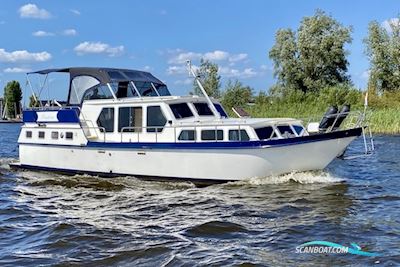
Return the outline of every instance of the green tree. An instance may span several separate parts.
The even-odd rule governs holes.
[[[198,69],[197,74],[200,78],[200,80],[205,90],[210,97],[219,98],[221,97],[220,86],[221,88],[220,78],[221,78],[219,74],[218,73],[218,65],[209,61],[210,60],[205,60],[201,59],[201,62],[199,70]],[[194,80],[193,89],[193,93],[197,95],[202,95],[201,89],[198,86],[197,82],[195,81]]]
[[[240,82],[236,79],[233,83],[230,79],[227,84],[223,95],[222,102],[225,107],[231,109],[231,108],[236,106],[241,107],[245,106],[246,104],[253,100],[253,91],[249,86],[245,86]]]
[[[36,94],[34,94],[30,96],[29,99],[29,107],[39,107],[40,105],[39,100],[38,102],[38,98]]]
[[[351,43],[351,27],[345,27],[333,18],[322,11],[318,10],[313,16],[303,18],[297,31],[289,29],[281,29],[277,31],[275,38],[275,43],[269,52],[269,57],[274,61],[274,74],[278,81],[278,85],[285,90],[289,90],[293,89],[305,92],[312,91],[318,91],[327,86],[332,86],[343,83],[350,83],[350,79],[347,73],[348,62],[346,57],[348,52],[345,48],[345,44]]]
[[[389,23],[390,28],[386,29],[377,22],[373,20],[369,25],[368,37],[364,41],[366,45],[366,53],[368,56],[370,64],[369,88],[376,92],[380,92],[400,90],[400,24],[398,20],[393,20]]]
[[[8,115],[6,115],[10,118],[15,118],[15,115],[20,113],[20,102],[22,98],[22,91],[20,85],[18,81],[10,81],[12,82],[8,82],[4,89],[4,98],[7,105],[7,111]]]

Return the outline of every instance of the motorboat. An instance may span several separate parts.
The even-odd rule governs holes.
[[[351,142],[361,135],[365,138],[366,123],[364,113],[360,112],[351,123],[347,112],[331,113],[324,117],[326,122],[305,124],[303,120],[288,118],[230,118],[221,103],[216,99],[209,97],[204,89],[198,76],[189,64],[189,69],[204,95],[173,96],[164,82],[147,72],[135,70],[111,68],[77,67],[54,69],[48,69],[27,73],[28,78],[32,75],[44,75],[46,82],[48,75],[55,73],[69,75],[69,86],[67,103],[63,105],[56,100],[50,105],[23,109],[23,123],[18,141],[19,145],[19,161],[12,163],[11,167],[76,174],[86,174],[110,177],[117,176],[130,176],[153,180],[186,180],[198,183],[213,183],[242,180],[257,177],[268,177],[287,173],[323,169],[338,156],[342,155]]]

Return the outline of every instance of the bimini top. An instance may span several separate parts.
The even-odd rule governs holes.
[[[142,71],[125,69],[109,68],[81,67],[72,67],[70,68],[47,69],[28,73],[26,74],[41,74],[46,75],[52,73],[69,73],[70,77],[70,82],[68,98],[68,104],[73,105],[80,105],[84,100],[95,99],[132,97],[153,96],[160,96],[171,95],[164,83],[152,75],[151,73]]]

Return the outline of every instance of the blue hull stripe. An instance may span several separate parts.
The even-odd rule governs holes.
[[[120,143],[88,142],[87,147],[105,148],[126,148],[171,149],[208,149],[247,148],[259,148],[265,146],[269,146],[273,147],[293,145],[314,142],[345,138],[355,136],[360,136],[363,129],[359,128],[334,132],[324,134],[320,134],[284,139],[280,139],[261,141],[230,142],[208,142],[174,143]]]
[[[61,145],[49,144],[27,143],[19,143],[21,144],[25,144],[41,146],[82,147],[101,149],[108,149],[112,148],[121,149],[231,149],[258,148],[266,146],[277,147],[302,144],[337,139],[360,136],[362,132],[362,128],[355,128],[353,129],[333,132],[285,139],[280,139],[261,141],[230,142],[201,142],[179,143],[146,143],[142,142],[138,143],[103,142],[88,142],[87,145]]]

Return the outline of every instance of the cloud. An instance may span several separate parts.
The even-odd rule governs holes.
[[[171,58],[168,61],[169,64],[181,64],[186,63],[187,60],[191,60],[191,61],[195,60],[199,60],[202,58],[202,54],[201,53],[189,52],[183,52],[176,55],[175,55]]]
[[[251,78],[259,74],[257,72],[252,68],[245,68],[244,70],[240,70],[228,67],[220,67],[219,69],[219,73],[224,76],[230,78],[241,78],[245,79],[247,78]]]
[[[169,66],[167,69],[167,75],[172,75],[185,74],[189,75],[189,73],[188,69],[186,65],[177,65],[172,66]],[[196,71],[200,68],[197,66],[192,64],[192,67],[194,71]]]
[[[367,80],[369,79],[371,71],[369,70],[364,70],[366,71],[362,72],[361,77],[362,79]]]
[[[229,61],[232,62],[237,62],[247,59],[248,55],[249,54],[243,53],[239,53],[241,54],[231,55],[233,56],[229,57]]]
[[[236,54],[230,54],[229,52],[218,50],[203,53],[193,52],[186,52],[181,49],[176,49],[174,50],[168,50],[167,52],[170,56],[168,63],[171,64],[182,64],[189,60],[194,61],[202,59],[213,61],[213,62],[218,61],[228,61],[232,63],[242,61],[248,58],[248,54],[244,53]]]
[[[40,30],[39,31],[33,32],[32,35],[36,37],[41,37],[54,36],[55,34],[53,33]]]
[[[48,11],[44,9],[40,9],[34,4],[29,3],[29,4],[24,5],[19,8],[18,13],[19,13],[21,18],[27,18],[44,19],[48,19],[52,17],[52,16]]]
[[[7,23],[4,21],[0,21],[0,25],[3,25]]]
[[[3,72],[8,73],[26,73],[31,71],[31,69],[25,68],[13,67],[15,68],[7,68],[3,70]]]
[[[153,68],[149,66],[145,66],[144,65],[143,70],[149,72],[153,70]]]
[[[400,22],[399,18],[393,18],[386,20],[383,22],[382,23],[382,27],[386,29],[386,31],[391,32],[392,32],[392,25],[396,26],[400,26]]]
[[[5,51],[5,49],[0,49],[0,62],[7,62],[11,63],[20,62],[42,62],[47,61],[51,59],[51,54],[45,51],[37,53],[31,53],[25,50],[22,50],[10,52]]]
[[[124,50],[124,46],[121,46],[123,45],[113,47],[108,44],[100,42],[87,42],[87,41],[77,45],[74,49],[74,50],[78,55],[91,54],[106,54],[111,57],[116,56],[123,54]]]
[[[70,9],[70,12],[74,14],[75,15],[80,16],[81,14],[82,13],[78,10],[74,9]]]
[[[167,11],[165,10],[160,10],[159,14],[165,16],[163,15],[167,15]]]
[[[62,33],[63,35],[68,36],[75,36],[77,35],[77,31],[74,29],[65,29]]]
[[[214,50],[216,51],[210,52],[205,53],[202,57],[207,60],[214,61],[220,61],[225,60],[229,58],[229,53],[224,51],[218,50]]]

